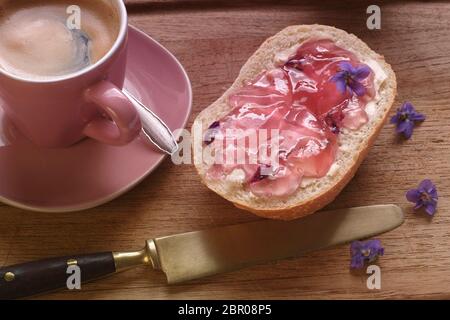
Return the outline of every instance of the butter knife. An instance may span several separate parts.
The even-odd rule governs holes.
[[[48,259],[0,268],[0,299],[16,299],[66,287],[67,275],[67,268],[72,265],[77,265],[81,271],[81,281],[85,282],[141,265],[148,265],[165,273],[169,284],[173,284],[235,270],[248,266],[281,259],[299,256],[311,251],[346,243],[355,240],[371,237],[394,229],[404,222],[403,210],[394,205],[371,206],[319,212],[301,219],[289,222],[266,220],[151,239],[147,241],[144,249],[133,252],[108,252],[84,255],[77,255]]]
[[[132,102],[139,114],[142,123],[142,127],[143,131],[149,140],[157,147],[162,151],[170,155],[174,154],[178,149],[178,145],[171,131],[165,123],[153,112],[147,107],[138,99],[128,91],[124,88],[122,91],[128,99]]]

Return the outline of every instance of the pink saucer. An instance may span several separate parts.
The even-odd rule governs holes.
[[[100,144],[88,138],[68,149],[43,149],[33,146],[10,125],[0,108],[0,142],[7,137],[7,146],[0,147],[0,201],[10,205],[34,211],[53,212],[62,212],[83,210],[103,204],[125,193],[141,181],[159,165],[164,157],[143,135],[125,147],[116,147]],[[166,49],[154,40],[134,27],[129,26],[129,39],[128,62],[125,85],[127,89],[149,107],[174,130],[185,126],[191,111],[192,101],[192,90],[188,76],[178,60]]]

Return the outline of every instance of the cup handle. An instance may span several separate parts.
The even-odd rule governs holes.
[[[88,123],[82,132],[87,136],[106,144],[115,145],[124,145],[130,142],[137,137],[141,129],[141,122],[137,111],[132,103],[122,92],[119,88],[110,82],[106,81],[102,81],[85,90],[85,96],[86,100],[96,105],[109,116],[112,120],[101,117],[98,117]]]

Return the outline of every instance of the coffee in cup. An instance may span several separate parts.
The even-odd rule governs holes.
[[[124,145],[134,140],[141,132],[141,124],[138,113],[133,104],[122,91],[125,79],[127,62],[128,24],[126,7],[122,0],[0,0],[0,107],[4,110],[4,114],[17,131],[38,147],[53,148],[61,148],[70,147],[86,137],[111,145]]]
[[[47,79],[66,75],[76,72],[94,64],[107,54],[117,39],[120,27],[120,14],[113,1],[105,0],[0,0],[0,69],[17,77],[35,80]]]

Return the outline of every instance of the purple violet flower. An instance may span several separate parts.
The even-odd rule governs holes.
[[[220,129],[220,123],[219,121],[215,121],[209,126],[205,133],[204,137],[203,142],[207,145],[211,144],[215,139],[215,136],[219,133]]]
[[[422,114],[416,111],[413,105],[409,102],[405,102],[397,111],[397,113],[391,118],[390,123],[395,124],[397,128],[396,130],[398,134],[402,133],[406,139],[409,139],[412,135],[414,127],[416,122],[424,121],[426,117]]]
[[[435,185],[428,179],[424,179],[419,185],[417,189],[411,189],[406,193],[406,197],[408,201],[415,203],[414,211],[424,206],[426,212],[431,216],[435,214],[437,206],[438,196],[437,190]]]
[[[359,269],[364,267],[365,262],[372,262],[376,260],[380,256],[384,256],[384,249],[381,244],[381,240],[369,240],[365,241],[353,241],[351,244],[351,263],[350,267],[353,269]]]
[[[371,70],[366,64],[362,64],[354,68],[349,61],[343,61],[338,64],[340,69],[330,80],[335,82],[338,90],[342,93],[345,93],[348,89],[353,96],[354,92],[357,96],[362,96],[366,93],[366,89],[361,82],[369,76]]]

